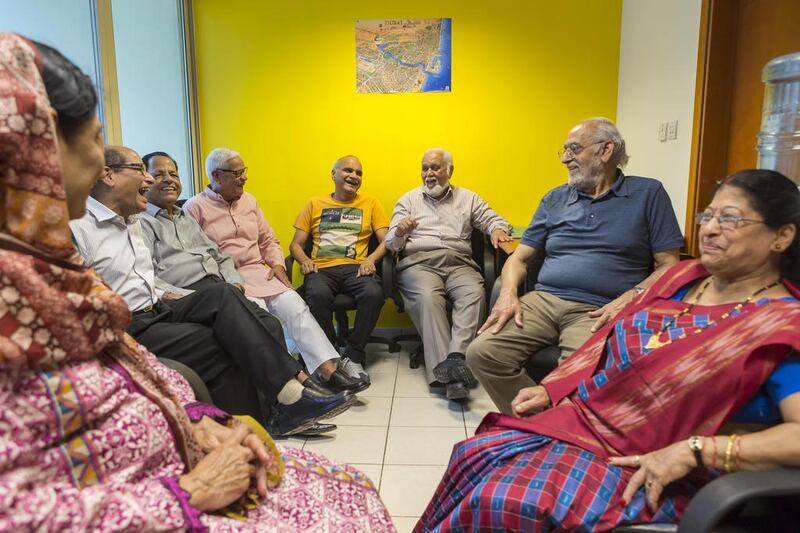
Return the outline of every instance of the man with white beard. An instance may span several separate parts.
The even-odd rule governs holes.
[[[489,235],[494,246],[510,239],[511,225],[494,211],[474,192],[449,184],[454,169],[452,155],[444,149],[434,148],[426,151],[422,160],[422,185],[403,195],[395,205],[385,245],[388,250],[401,253],[397,267],[398,284],[406,309],[422,338],[428,384],[433,387],[445,386],[448,399],[459,400],[468,397],[468,389],[478,383],[465,364],[465,351],[475,335],[486,306],[483,282],[478,266],[472,258],[471,235],[474,227]],[[451,327],[446,313],[446,298],[452,302]]]
[[[504,265],[499,297],[477,337],[467,350],[467,363],[501,412],[514,415],[511,403],[518,391],[535,384],[523,367],[527,360],[543,347],[559,344],[562,361],[584,343],[590,336],[629,302],[653,283],[667,267],[677,262],[683,239],[668,195],[658,180],[634,176],[625,176],[621,170],[628,158],[624,140],[612,122],[604,117],[584,120],[571,130],[559,155],[568,172],[568,183],[551,190],[542,199],[519,245]],[[525,277],[528,265],[542,252],[544,259],[534,291],[518,297],[518,287]]]

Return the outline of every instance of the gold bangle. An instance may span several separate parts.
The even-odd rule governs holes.
[[[724,460],[723,465],[723,469],[727,472],[731,472],[731,456],[734,446],[734,444],[738,436],[738,435],[734,433],[729,437],[728,442],[726,448]]]

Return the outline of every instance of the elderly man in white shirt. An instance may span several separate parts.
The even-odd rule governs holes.
[[[387,250],[399,253],[401,258],[397,266],[399,288],[407,310],[423,340],[427,381],[433,387],[445,385],[447,399],[460,400],[468,396],[468,389],[478,384],[464,362],[466,349],[475,336],[486,306],[485,293],[478,265],[472,260],[471,235],[474,227],[491,236],[492,245],[510,240],[511,225],[494,211],[475,192],[449,184],[454,169],[452,156],[446,149],[433,148],[426,151],[422,160],[422,185],[403,195],[396,203],[385,242]],[[452,327],[448,320],[446,310],[446,298],[452,302]]]

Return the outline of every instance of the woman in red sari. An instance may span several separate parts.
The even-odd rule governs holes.
[[[678,263],[537,386],[521,390],[512,404],[517,417],[489,413],[473,437],[455,446],[447,472],[415,531],[480,530],[569,531],[604,531],[623,524],[678,521],[692,495],[715,475],[729,471],[800,465],[800,316],[799,261],[800,195],[797,186],[781,174],[765,170],[745,170],[726,179],[705,211],[697,216],[702,258]],[[762,430],[744,434],[731,423],[761,424]]]

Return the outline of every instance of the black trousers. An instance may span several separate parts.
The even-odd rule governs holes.
[[[347,339],[346,353],[353,361],[365,364],[365,345],[376,324],[385,299],[381,285],[378,277],[357,277],[358,265],[340,265],[321,269],[315,273],[308,274],[304,280],[304,297],[312,313],[332,344],[336,345],[336,334],[333,323],[333,301],[340,292],[353,298],[356,302],[356,312],[354,328]]]
[[[261,392],[269,405],[274,403],[279,392],[302,368],[287,352],[280,321],[245,298],[238,289],[226,283],[212,283],[181,299],[159,303],[155,312],[135,313],[128,332],[156,355],[177,360],[192,368],[207,385],[216,404],[227,411],[238,414],[250,414],[262,422],[266,418],[263,409],[255,407],[260,403],[253,386]]]

